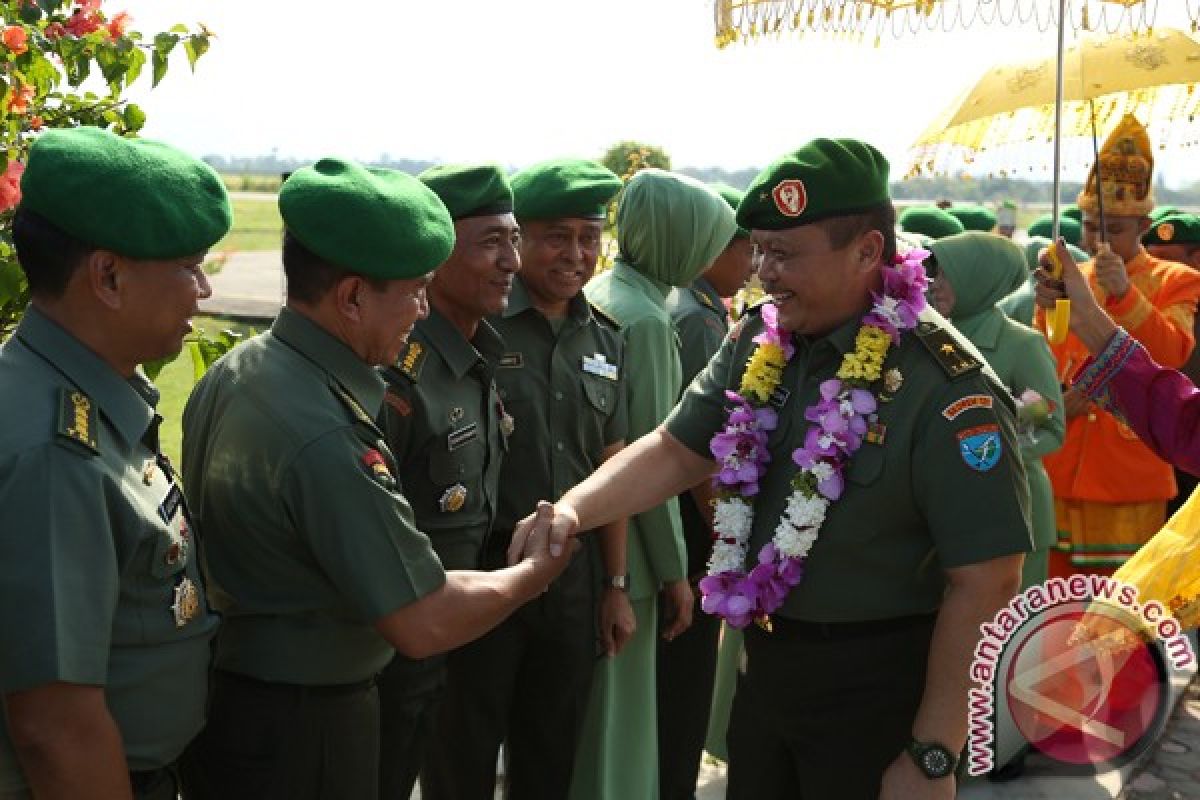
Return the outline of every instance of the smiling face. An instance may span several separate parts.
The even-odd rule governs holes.
[[[396,362],[416,322],[429,314],[425,292],[430,280],[429,275],[416,278],[371,282],[363,280],[359,296],[363,336],[362,357],[365,363],[375,366],[390,365]]]
[[[201,267],[205,254],[200,253],[178,259],[158,260],[138,260],[115,256],[115,266],[121,299],[118,311],[123,329],[130,332],[130,348],[139,363],[154,360],[177,353],[182,349],[184,338],[192,331],[191,318],[199,312],[198,302],[212,295],[207,277]]]
[[[519,243],[521,234],[512,213],[465,218],[455,221],[455,246],[448,260],[438,268],[430,284],[430,295],[437,309],[461,327],[473,327],[485,317],[502,312],[507,305],[514,275],[520,268]]]
[[[565,314],[569,301],[579,293],[595,271],[603,234],[603,219],[560,218],[558,219],[526,221],[521,229],[521,278],[535,306],[548,315],[561,316]]]
[[[878,231],[871,230],[854,237],[842,248],[835,250],[825,229],[819,225],[812,224],[779,231],[754,230],[752,236],[757,255],[759,279],[778,310],[778,319],[784,329],[804,335],[823,335],[864,311],[869,304],[872,285],[879,280],[878,270],[882,239]]]

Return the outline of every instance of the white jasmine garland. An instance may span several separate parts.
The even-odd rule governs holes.
[[[753,508],[741,498],[736,497],[718,501],[714,508],[714,529],[721,533],[714,543],[708,566],[710,573],[742,569],[745,561],[753,520]]]

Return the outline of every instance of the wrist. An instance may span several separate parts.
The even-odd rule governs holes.
[[[609,591],[628,592],[630,579],[628,573],[622,574],[612,574],[606,575],[602,582],[602,588]]]

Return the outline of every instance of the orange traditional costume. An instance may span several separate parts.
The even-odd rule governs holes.
[[[1069,420],[1063,448],[1043,460],[1054,490],[1058,535],[1057,551],[1051,554],[1050,577],[1083,571],[1109,573],[1121,565],[1165,523],[1166,503],[1177,491],[1172,468],[1152,452],[1126,424],[1094,404],[1086,412]],[[1125,265],[1131,287],[1122,298],[1109,297],[1096,281],[1094,260],[1080,266],[1094,294],[1110,316],[1134,337],[1159,364],[1178,369],[1194,349],[1193,325],[1197,300],[1200,296],[1200,274],[1184,265],[1154,258],[1143,250]],[[1109,137],[1077,203],[1089,216],[1097,213],[1096,173],[1099,168],[1105,215],[1145,217],[1155,204],[1150,190],[1153,159],[1149,138],[1140,123],[1128,114]],[[1067,384],[1090,355],[1082,343],[1072,334],[1063,344],[1051,346],[1062,382]],[[1045,316],[1040,308],[1034,324],[1045,330]]]

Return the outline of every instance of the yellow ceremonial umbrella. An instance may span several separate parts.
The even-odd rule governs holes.
[[[1134,33],[1111,37],[1091,37],[1063,51],[1062,137],[1089,137],[1130,113],[1145,122],[1159,148],[1172,144],[1196,145],[1197,128],[1191,124],[1200,108],[1200,41],[1177,29],[1157,29],[1149,33]],[[954,102],[938,115],[912,146],[913,174],[950,171],[952,165],[972,163],[978,154],[1031,142],[1049,142],[1053,139],[1056,102],[1055,73],[1058,59],[1052,56],[998,65],[989,69]]]
[[[715,0],[714,8],[717,46],[724,47],[738,41],[746,42],[787,32],[814,32],[861,40],[873,31],[876,46],[887,32],[896,35],[970,27],[976,24],[1032,24],[1043,30],[1056,29],[1058,45],[1055,64],[1053,205],[1054,235],[1057,239],[1061,153],[1061,113],[1064,83],[1063,58],[1066,30],[1142,30],[1151,28],[1157,4],[1136,0],[1064,0]],[[1062,299],[1047,320],[1047,334],[1052,342],[1059,343],[1068,335],[1069,303]],[[1200,10],[1187,5],[1195,27]]]

